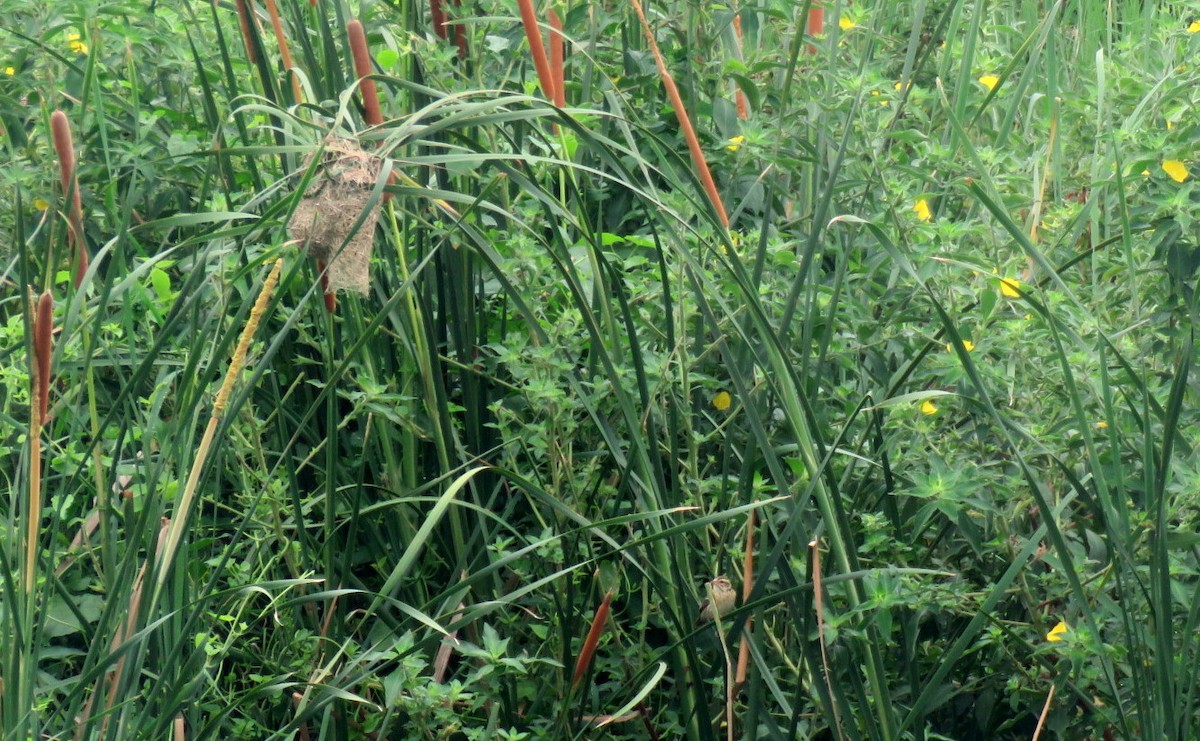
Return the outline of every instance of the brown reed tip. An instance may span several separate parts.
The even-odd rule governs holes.
[[[374,126],[381,124],[383,119],[378,99],[377,89],[374,81],[368,76],[372,74],[372,66],[364,30],[360,20],[354,19],[349,22],[347,29],[356,74],[359,78],[365,112],[365,119],[368,124]]]
[[[532,0],[517,0],[520,11],[522,22],[530,48],[532,59],[537,73],[544,97],[552,102],[556,100],[553,77],[543,44],[540,30],[533,6]]]
[[[335,292],[330,287],[328,276],[325,270],[326,266],[323,261],[317,259],[316,264],[317,270],[320,275],[320,281],[323,294],[325,307],[328,313],[335,313],[337,305]]]
[[[252,19],[250,0],[235,0],[235,5],[239,20],[239,24],[247,55],[248,61],[252,64],[257,64],[257,56],[255,52],[251,27]]]
[[[65,113],[59,109],[51,113],[51,129],[53,141],[59,161],[63,188],[65,193],[69,188],[74,174],[75,162],[74,158],[73,141],[69,122]]]
[[[448,35],[446,25],[446,17],[441,0],[430,0],[430,6],[431,20],[436,34],[443,40],[448,40]]]
[[[554,88],[554,104],[560,108],[565,107],[564,66],[565,55],[564,48],[563,24],[556,12],[552,8],[548,12],[549,24],[553,30],[550,36],[550,65]]]
[[[613,591],[609,590],[605,594],[603,599],[596,611],[583,645],[578,656],[572,679],[572,687],[578,685],[590,665],[608,617],[613,596]]]
[[[74,285],[78,289],[88,268],[89,260],[84,238],[81,199],[75,172],[76,164],[72,135],[68,118],[60,109],[51,114],[51,133],[53,142],[60,165],[60,176],[64,197],[70,197],[68,210],[69,218],[69,238],[75,254],[76,268]]]
[[[35,425],[40,428],[47,419],[51,369],[51,341],[53,325],[52,316],[54,301],[50,292],[46,291],[39,298],[33,326],[33,343],[37,374],[35,381],[35,390],[38,400],[38,415]]]
[[[453,28],[458,55],[459,59],[465,61],[469,54],[469,46],[467,37],[465,24],[461,23],[456,23]],[[454,16],[461,17],[462,7],[461,0],[451,0],[454,10]]]

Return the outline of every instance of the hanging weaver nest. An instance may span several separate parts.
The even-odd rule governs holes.
[[[377,200],[363,216],[380,171],[380,161],[376,156],[363,150],[353,141],[330,136],[321,149],[309,155],[305,162],[305,168],[311,165],[313,157],[320,154],[322,158],[288,225],[290,236],[305,246],[307,254],[328,266],[326,273],[329,291],[351,290],[365,295],[369,286],[369,268],[375,229],[382,199]],[[361,216],[363,221],[355,232],[354,226]]]

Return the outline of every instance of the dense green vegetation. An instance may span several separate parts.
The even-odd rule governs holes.
[[[0,736],[6,739],[566,739],[1194,739],[1200,732],[1199,397],[1192,371],[1199,248],[1200,3],[930,0],[733,4],[433,3],[300,0],[170,3],[0,0],[1,416],[6,496],[0,506]],[[696,625],[707,582],[725,573],[742,596],[735,611]],[[551,10],[562,19],[564,58],[556,54]]]

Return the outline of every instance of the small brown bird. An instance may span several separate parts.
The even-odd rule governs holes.
[[[731,611],[735,607],[737,595],[730,580],[725,575],[720,575],[705,584],[706,598],[701,602],[697,625],[701,625],[713,621],[715,617],[723,616]]]

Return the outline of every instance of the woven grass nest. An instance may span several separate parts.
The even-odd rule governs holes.
[[[369,287],[369,268],[374,239],[374,233],[382,199],[377,200],[364,217],[357,230],[353,228],[366,208],[380,172],[380,158],[363,150],[352,140],[330,137],[321,149],[311,153],[304,163],[306,168],[311,165],[313,157],[320,155],[321,160],[287,227],[291,238],[300,241],[310,256],[327,265],[326,274],[330,293],[345,290],[366,294]]]

